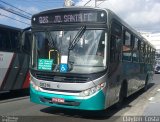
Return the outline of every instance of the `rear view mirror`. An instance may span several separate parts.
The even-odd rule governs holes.
[[[22,31],[21,36],[21,51],[24,52],[28,54],[30,54],[31,40],[31,32],[29,31],[31,28],[32,27],[27,27],[29,28],[26,28]]]

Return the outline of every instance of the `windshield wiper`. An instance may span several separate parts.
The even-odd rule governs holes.
[[[70,44],[69,48],[67,49],[69,50],[73,50],[75,46],[83,35],[86,29],[86,26],[85,26],[81,27],[81,28],[73,40]]]
[[[68,69],[69,71],[73,70],[73,66],[74,62],[72,62],[69,60],[70,56],[69,58],[70,54],[70,51],[74,49],[75,46],[78,42],[85,32],[86,30],[86,26],[85,26],[81,27],[81,28],[78,32],[73,40],[70,44],[68,50]]]

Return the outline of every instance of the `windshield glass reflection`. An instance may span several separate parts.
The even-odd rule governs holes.
[[[62,64],[66,64],[67,69],[66,72],[79,73],[89,73],[98,72],[104,70],[106,67],[106,55],[105,57],[106,52],[106,48],[105,31],[103,30],[85,30],[82,34],[80,38],[76,42],[74,46],[70,51],[69,48],[71,44],[71,43],[79,31],[75,30],[76,31],[57,31],[35,32],[33,36],[33,40],[32,59],[32,68],[33,68],[37,70],[46,70],[56,72],[60,72],[62,68],[60,68]]]

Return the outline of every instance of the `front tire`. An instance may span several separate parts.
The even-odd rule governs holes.
[[[116,108],[119,108],[117,109],[122,108],[123,104],[124,104],[124,100],[126,96],[126,91],[127,87],[125,83],[124,82],[121,86],[121,87],[119,95],[119,100],[116,104]]]

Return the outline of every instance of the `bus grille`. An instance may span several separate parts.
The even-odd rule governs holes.
[[[57,76],[50,74],[40,74],[36,73],[35,76],[37,79],[42,80],[50,81],[57,82],[73,83],[82,83],[90,81],[89,80],[89,78],[88,77],[84,77],[70,76]]]
[[[42,89],[48,91],[61,92],[74,93],[80,93],[81,91],[68,90],[63,90],[57,89],[47,88],[41,87]]]

